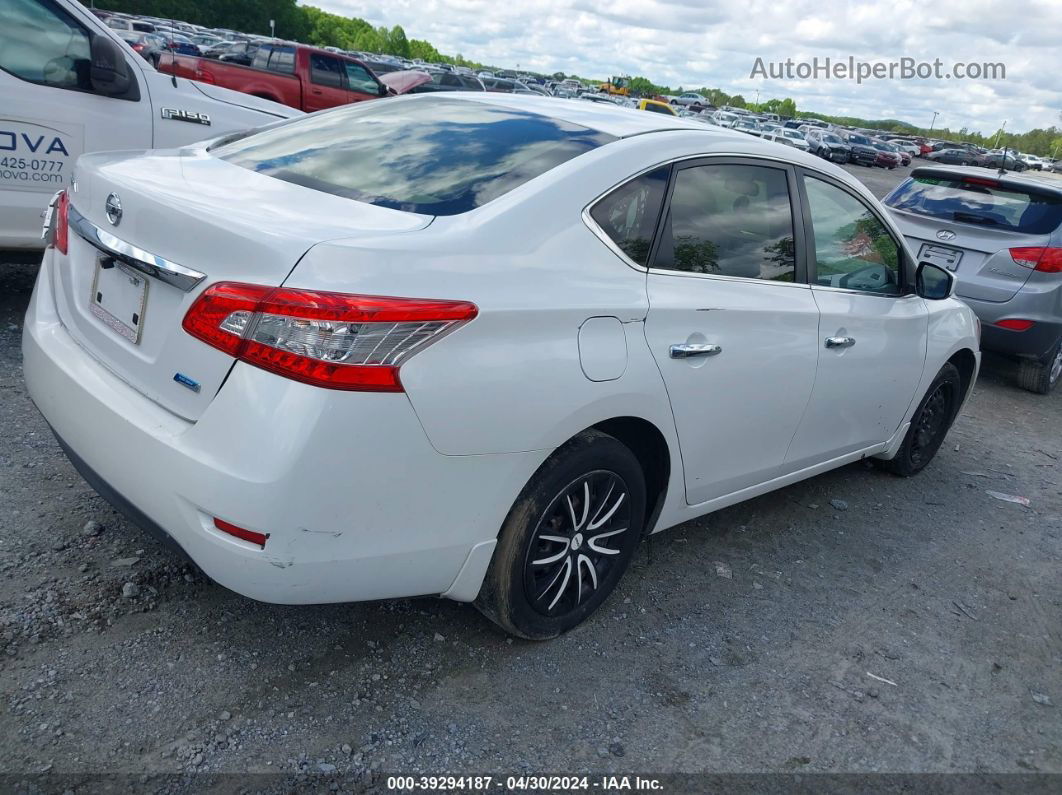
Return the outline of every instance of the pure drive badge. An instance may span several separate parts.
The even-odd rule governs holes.
[[[211,122],[209,114],[164,107],[161,110],[162,118],[164,119],[180,121],[201,124],[209,126]]]

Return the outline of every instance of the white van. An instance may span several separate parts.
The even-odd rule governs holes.
[[[86,8],[74,0],[4,0],[0,32],[0,249],[31,254],[44,248],[40,236],[42,210],[56,191],[69,187],[75,159],[83,152],[106,150],[164,148],[180,146],[233,131],[254,127],[303,114],[295,109],[230,90],[159,73]]]

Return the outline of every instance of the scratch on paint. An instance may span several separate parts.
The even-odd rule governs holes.
[[[308,528],[303,527],[298,529],[302,532],[313,534],[330,536],[338,538],[343,534],[343,531],[312,530]]]

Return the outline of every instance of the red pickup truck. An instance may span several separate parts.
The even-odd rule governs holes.
[[[173,53],[163,53],[157,67],[159,71],[243,92],[309,112],[355,102],[400,94],[431,80],[427,73],[416,71],[397,71],[378,77],[366,66],[353,57],[307,46],[283,42],[259,44],[250,66]]]

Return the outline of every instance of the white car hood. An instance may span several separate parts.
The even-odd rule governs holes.
[[[211,99],[247,109],[269,114],[279,119],[285,119],[303,115],[303,112],[289,106],[230,89],[196,81],[187,81],[201,93]]]

